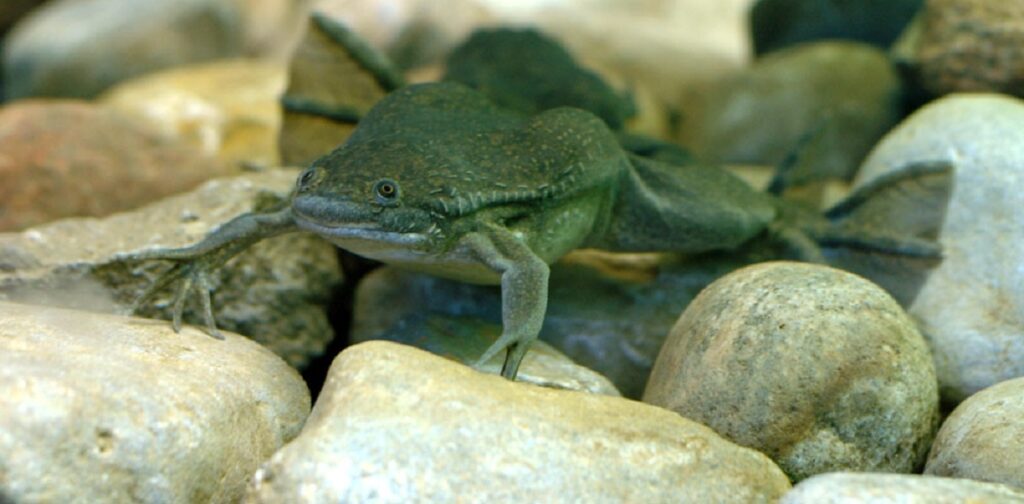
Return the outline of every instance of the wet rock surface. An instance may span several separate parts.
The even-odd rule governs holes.
[[[105,105],[142,122],[165,138],[186,144],[206,156],[217,159],[226,170],[248,167],[268,168],[278,165],[277,139],[281,123],[280,97],[285,85],[285,70],[283,64],[257,60],[237,59],[183,67],[151,74],[123,82],[104,93],[98,100]]]
[[[0,149],[4,154],[0,159],[0,231],[16,230],[64,217],[81,216],[100,216],[128,209],[164,196],[192,188],[207,179],[225,172],[186,145],[162,139],[158,134],[113,111],[83,102],[71,101],[48,102],[26,101],[0,108]]]
[[[768,453],[795,482],[819,473],[840,470],[910,472],[922,463],[938,423],[938,395],[933,365],[925,342],[910,319],[889,295],[863,278],[824,266],[778,262],[751,266],[729,274],[702,291],[681,316],[661,349],[644,393],[644,401],[676,411],[683,416],[705,424],[734,442]]]
[[[879,143],[860,169],[855,184],[859,186],[914,161],[947,160],[955,164],[954,186],[939,239],[943,247],[944,261],[934,269],[907,311],[917,319],[933,351],[943,400],[953,404],[994,383],[1024,375],[1024,258],[1020,253],[1024,245],[1024,159],[1024,134],[1019,126],[1024,122],[1024,103],[1014,98],[992,94],[959,94],[937,100],[909,117]]]
[[[209,230],[258,205],[277,204],[291,191],[298,170],[278,170],[211,181],[190,193],[168,198],[137,210],[99,219],[66,219],[17,233],[0,234],[0,299],[107,312],[122,312],[170,264],[153,261],[142,264],[129,264],[117,260],[119,255],[157,247],[176,247],[198,242]],[[214,294],[214,310],[218,326],[254,338],[298,368],[320,353],[334,335],[324,311],[332,289],[341,279],[333,245],[313,236],[294,234],[269,239],[240,254],[219,271]],[[170,318],[170,292],[163,293],[139,312],[144,316]],[[202,324],[197,302],[186,304],[186,322]]]
[[[751,34],[755,52],[761,54],[803,42],[826,39],[856,40],[869,43],[885,49],[897,38],[921,6],[924,0],[872,0],[852,2],[840,0],[760,0],[751,7],[750,16]]]
[[[1016,378],[989,387],[971,396],[958,406],[942,425],[932,447],[925,470],[927,474],[972,479],[1007,484],[1024,492],[1024,401],[1024,378]]]
[[[301,435],[261,467],[246,498],[246,502],[339,501],[378,500],[384,502],[405,502],[411,500],[448,501],[469,497],[491,501],[585,500],[589,499],[651,501],[772,502],[790,487],[783,473],[762,454],[730,444],[704,427],[664,410],[623,399],[512,383],[413,348],[388,342],[369,342],[350,347],[335,360],[324,389]]]
[[[968,502],[974,504],[1024,503],[1024,493],[1007,486],[965,479],[922,476],[873,473],[829,473],[813,477],[798,484],[780,500],[780,504],[857,504],[861,503],[884,504],[959,504]]]
[[[1021,85],[1024,74],[1024,6],[1015,2],[983,0],[926,0],[918,18],[900,42],[899,56],[919,85],[934,95],[961,92],[991,91],[1023,96],[1024,90]]]
[[[128,0],[53,0],[21,22],[5,41],[3,54],[4,96],[9,99],[37,96],[94,97],[111,85],[124,79],[179,65],[242,56],[270,56],[287,54],[304,20],[309,0],[150,0],[143,2]]]
[[[229,333],[222,342],[190,327],[175,335],[167,324],[147,320],[0,302],[0,409],[0,498],[5,502],[237,502],[257,465],[299,432],[311,405],[307,388],[300,377],[279,358],[248,339]]]
[[[692,101],[684,111],[678,140],[699,158],[720,162],[777,165],[810,135],[817,136],[812,145],[801,151],[801,155],[814,157],[816,174],[823,177],[849,178],[876,141],[899,120],[901,112],[901,86],[894,69],[884,52],[872,46],[851,42],[819,42],[785,49],[756,60],[748,69],[695,91],[702,98]],[[772,127],[765,127],[767,119]]]

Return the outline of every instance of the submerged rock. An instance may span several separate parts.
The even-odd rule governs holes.
[[[1024,250],[1024,135],[1024,103],[1014,98],[992,94],[952,95],[932,103],[912,115],[880,142],[862,166],[855,182],[857,187],[915,161],[947,160],[955,165],[953,191],[939,238],[945,257],[929,276],[908,311],[918,322],[932,349],[943,399],[954,404],[972,393],[998,382],[1024,375],[1024,258],[1019,251]]]
[[[382,502],[451,501],[470,498],[482,501],[524,502],[600,500],[614,501],[773,502],[790,487],[784,475],[766,456],[725,441],[705,427],[666,411],[626,399],[537,387],[487,375],[420,350],[388,342],[369,342],[349,347],[335,359],[322,392],[300,436],[276,454],[256,473],[247,502],[355,502],[374,500]]]
[[[128,78],[180,65],[233,57],[287,56],[306,15],[310,0],[82,0],[53,0],[20,23],[5,41],[3,59],[5,98],[10,99],[38,96],[93,97],[115,83]]]
[[[780,500],[780,504],[988,504],[1024,503],[1024,493],[1003,485],[963,479],[910,475],[871,473],[827,473],[810,478],[798,484]]]
[[[821,42],[802,45],[773,53],[756,61],[749,69],[708,86],[701,100],[695,100],[684,110],[679,140],[699,158],[720,162],[777,165],[809,137],[814,139],[800,155],[814,159],[814,173],[820,177],[849,178],[870,149],[901,117],[901,84],[886,54],[877,48],[864,44],[848,42]]]
[[[187,145],[209,157],[215,158],[228,170],[240,167],[270,167],[279,165],[277,139],[281,124],[280,96],[285,86],[285,73],[283,65],[264,61],[239,59],[189,66],[155,73],[121,83],[102,95],[100,101],[111,108],[139,120],[164,137]]]
[[[176,334],[164,323],[68,310],[0,302],[0,419],[0,500],[11,502],[237,502],[258,465],[299,432],[311,405],[308,390],[299,375],[279,358],[248,339],[228,333],[222,342],[190,327]]]
[[[1008,484],[1024,492],[1024,377],[996,384],[971,396],[958,406],[942,425],[932,447],[925,470],[927,474],[973,479]]]
[[[66,219],[18,233],[0,234],[0,299],[107,312],[121,312],[170,264],[154,261],[130,265],[118,260],[118,255],[158,247],[179,247],[197,242],[211,230],[237,215],[262,205],[279,203],[292,189],[298,170],[277,170],[208,182],[191,193],[168,198],[131,212],[118,214],[102,219]],[[238,255],[215,275],[214,312],[219,327],[249,336],[262,343],[296,367],[301,367],[319,353],[334,336],[325,314],[331,290],[341,279],[333,245],[307,233],[269,238]],[[170,291],[142,307],[141,315],[170,318]],[[197,300],[186,304],[186,322],[202,323]]]
[[[376,270],[361,280],[357,289],[349,342],[356,343],[373,340],[387,340],[414,346],[468,365],[474,365],[487,348],[501,335],[502,327],[500,323],[473,316],[458,316],[422,310],[422,305],[412,300],[408,291],[422,289],[435,282],[420,275],[405,273],[393,268],[385,267]],[[522,382],[554,388],[584,391],[615,396],[621,395],[608,379],[593,371],[579,365],[546,343],[539,341],[533,344],[523,361],[516,380]],[[498,354],[479,370],[499,375],[505,354]]]
[[[857,1],[837,0],[759,0],[752,6],[750,14],[751,34],[755,52],[761,54],[803,42],[826,39],[854,40],[869,43],[884,49],[894,42],[921,6],[923,0],[861,0]]]
[[[766,453],[795,481],[835,470],[911,472],[923,461],[938,423],[938,394],[933,364],[925,341],[897,303],[879,287],[856,275],[820,265],[777,262],[746,267],[723,277],[701,292],[679,319],[659,353],[644,394],[644,401],[673,411],[707,425],[730,440]]]
[[[150,201],[194,187],[203,181],[225,172],[187,145],[162,139],[155,132],[113,111],[88,103],[72,101],[25,101],[0,108],[0,213],[0,231],[17,230],[65,217],[80,216],[100,216],[129,209]]]

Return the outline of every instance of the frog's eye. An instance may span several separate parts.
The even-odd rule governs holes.
[[[375,183],[374,188],[374,192],[378,201],[381,203],[391,203],[398,200],[399,192],[399,186],[394,180],[384,179]]]
[[[297,181],[297,188],[298,192],[303,192],[311,188],[311,186],[315,183],[318,176],[318,171],[316,167],[310,167],[303,172],[299,177]]]

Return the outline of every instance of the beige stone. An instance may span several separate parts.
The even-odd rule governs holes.
[[[101,219],[66,219],[18,233],[0,233],[0,299],[98,311],[122,313],[169,264],[157,260],[131,265],[118,260],[119,255],[159,247],[179,247],[196,243],[212,229],[253,208],[279,204],[292,188],[298,169],[278,170],[210,181],[192,192],[168,198],[139,209]],[[316,236],[300,233],[268,239],[239,254],[215,275],[214,310],[219,327],[252,337],[297,367],[302,367],[313,357],[319,355],[334,335],[325,314],[332,288],[342,280],[334,246]],[[140,308],[143,316],[169,318],[171,288]],[[202,324],[197,298],[186,304],[186,322]]]
[[[271,458],[256,474],[247,502],[414,502],[448,502],[466,500],[486,502],[773,502],[790,486],[782,472],[762,454],[733,445],[700,425],[665,410],[619,398],[552,389],[507,381],[413,348],[389,342],[367,342],[347,348],[333,363],[325,386],[301,435]]]
[[[690,303],[663,344],[644,393],[644,401],[676,411],[683,416],[705,424],[732,441],[768,453],[795,482],[817,474],[836,470],[910,472],[922,463],[938,422],[938,395],[934,369],[926,343],[907,315],[884,290],[859,276],[824,266],[801,263],[773,262],[742,268],[710,284]]]
[[[1024,491],[1024,376],[996,384],[971,396],[961,403],[945,421],[939,431],[931,450],[925,469],[926,474],[964,478],[1007,484]]]
[[[246,166],[269,167],[278,165],[277,138],[281,124],[280,96],[285,86],[285,69],[283,64],[267,61],[238,59],[183,67],[155,73],[121,83],[100,96],[101,103],[145,123],[164,137],[190,146],[209,157],[216,158],[228,169]]]
[[[0,500],[7,502],[236,502],[258,464],[299,432],[311,405],[308,390],[299,375],[278,357],[244,337],[228,333],[223,341],[188,327],[177,335],[163,322],[60,309],[0,302],[0,439]]]

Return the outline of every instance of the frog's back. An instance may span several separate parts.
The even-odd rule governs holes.
[[[585,111],[569,108],[554,109],[530,118],[507,112],[494,106],[481,94],[456,83],[434,83],[407,87],[392,94],[371,111],[345,145],[321,161],[346,178],[337,184],[369,183],[382,177],[394,179],[402,185],[404,201],[428,207],[448,216],[466,215],[486,207],[511,203],[544,204],[612,182],[628,164],[613,135],[599,118]]]
[[[719,168],[696,165],[676,166],[636,156],[630,156],[631,168],[624,173],[619,181],[617,196],[607,221],[589,245],[610,250],[627,251],[667,251],[692,253],[735,248],[762,232],[775,217],[778,209],[770,196],[755,190],[734,175]]]

